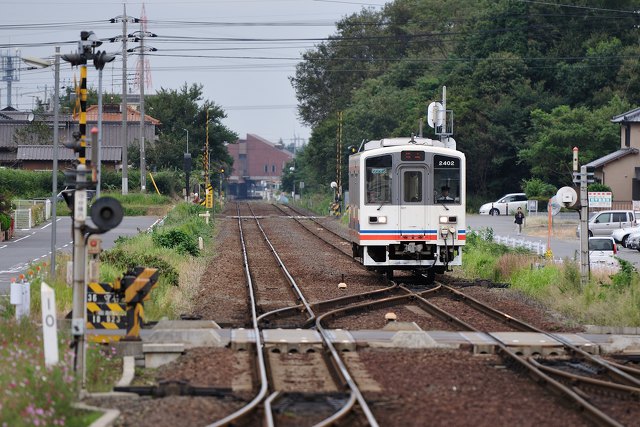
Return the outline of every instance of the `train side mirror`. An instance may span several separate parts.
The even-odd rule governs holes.
[[[111,230],[120,224],[124,215],[123,209],[119,201],[111,197],[101,197],[94,202],[91,208],[91,218],[97,228],[96,233],[101,234]]]

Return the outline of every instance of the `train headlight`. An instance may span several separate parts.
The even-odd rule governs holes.
[[[441,237],[445,238],[447,237],[449,233],[449,229],[446,227],[442,227],[440,231]]]
[[[440,216],[439,218],[439,222],[442,223],[447,223],[448,221],[448,217],[446,216]]]
[[[369,223],[387,224],[387,217],[385,216],[370,216],[369,219]]]
[[[439,222],[443,224],[452,223],[454,224],[457,223],[457,216],[440,216],[439,218]]]

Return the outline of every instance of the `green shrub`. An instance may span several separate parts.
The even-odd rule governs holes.
[[[552,197],[557,193],[557,188],[551,184],[546,183],[538,178],[533,178],[529,180],[522,180],[521,187],[525,193],[528,199],[547,200]]]
[[[629,262],[618,257],[617,259],[620,265],[620,270],[615,274],[611,276],[612,282],[612,286],[617,290],[622,290],[631,287],[634,282],[638,282],[638,274],[635,269],[633,265]]]
[[[199,251],[198,246],[194,238],[186,232],[176,228],[177,229],[172,229],[166,232],[154,232],[152,235],[153,242],[158,246],[171,249],[176,249],[177,252],[181,254],[188,254],[194,256],[199,256]]]
[[[0,212],[0,230],[9,230],[11,225],[11,216],[7,213]]]
[[[165,260],[155,255],[125,251],[120,247],[116,247],[104,252],[100,255],[101,261],[112,264],[114,266],[121,269],[123,274],[128,270],[138,266],[151,267],[159,269],[158,274],[164,278],[169,283],[176,286],[179,284],[179,274],[177,270]]]

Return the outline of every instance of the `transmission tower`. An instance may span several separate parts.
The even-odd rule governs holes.
[[[139,23],[140,21],[140,31],[134,33],[131,35],[135,36],[140,43],[139,51],[139,55],[136,67],[136,73],[134,82],[135,86],[143,91],[146,88],[152,88],[152,80],[150,63],[148,58],[145,54],[146,51],[155,51],[154,48],[145,47],[144,40],[147,37],[156,37],[156,35],[147,31],[147,20],[145,6],[143,2]],[[142,89],[141,82],[144,81],[145,88]]]
[[[20,61],[20,55],[18,50],[13,56],[9,51],[0,54],[0,62],[1,80],[7,83],[7,107],[11,107],[12,87],[12,83],[20,80],[20,71],[19,67]]]

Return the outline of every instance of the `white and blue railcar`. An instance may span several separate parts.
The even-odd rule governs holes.
[[[349,229],[354,257],[367,267],[393,276],[394,270],[410,270],[427,275],[429,280],[433,281],[435,273],[443,273],[453,266],[462,265],[462,251],[466,238],[465,197],[465,179],[466,163],[464,154],[457,150],[453,139],[436,140],[414,137],[378,139],[367,142],[360,151],[349,158]]]

